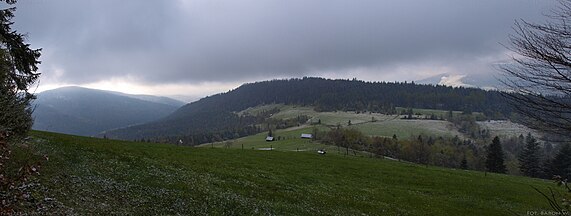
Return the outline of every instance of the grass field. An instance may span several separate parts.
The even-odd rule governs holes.
[[[394,133],[397,137],[407,139],[411,138],[415,139],[419,135],[429,135],[437,137],[439,136],[448,137],[453,137],[457,135],[462,138],[463,135],[455,129],[451,122],[436,120],[413,120],[393,119],[395,120],[372,122],[365,124],[352,125],[351,127],[357,128],[366,135],[375,136],[393,136]]]
[[[321,149],[325,150],[329,153],[339,154],[345,154],[345,150],[339,149],[335,146],[325,145],[315,141],[300,138],[301,133],[313,133],[314,128],[320,131],[327,131],[331,129],[323,125],[303,125],[299,127],[278,130],[272,131],[275,138],[279,137],[282,139],[271,142],[266,141],[267,132],[263,132],[258,134],[228,141],[203,144],[198,147],[230,148],[239,149],[267,150],[271,149],[277,151],[287,151],[314,152]],[[442,136],[444,137],[457,135],[463,138],[463,135],[454,130],[450,130],[451,125],[450,122],[430,120],[407,120],[395,119],[397,120],[370,122],[348,126],[351,128],[355,128],[367,135],[374,136],[384,136],[391,137],[395,134],[402,139],[415,139],[420,134],[425,135]],[[362,152],[355,154],[364,155],[369,155]]]
[[[271,117],[285,119],[290,118],[294,118],[300,115],[306,115],[311,117],[310,122],[315,122],[321,121],[322,125],[332,126],[339,125],[344,127],[348,127],[348,122],[351,121],[351,127],[358,129],[365,134],[371,136],[392,136],[395,134],[400,138],[406,139],[420,135],[427,135],[449,137],[457,136],[464,137],[450,122],[438,120],[405,120],[400,118],[403,116],[395,115],[388,115],[377,113],[367,113],[345,112],[340,111],[336,112],[315,112],[312,107],[305,107],[275,104],[250,108],[241,112],[245,112],[255,114],[263,110],[267,110],[278,107],[281,111]],[[245,143],[249,144],[256,143],[256,146],[265,144],[262,142],[265,137],[265,132],[254,138],[239,139],[236,143],[242,144]],[[420,113],[424,115],[429,115],[432,113],[439,115],[447,115],[447,111],[440,110],[420,109],[414,109],[414,113]],[[311,133],[311,129],[306,129],[306,131],[302,131],[297,134],[302,133]],[[454,111],[454,115],[458,115],[462,112]]]
[[[200,147],[228,148],[258,150],[267,150],[271,149],[277,151],[313,152],[314,154],[318,149],[323,149],[333,153],[337,151],[336,147],[322,144],[317,142],[314,142],[310,139],[303,139],[299,137],[303,133],[313,133],[314,127],[312,126],[303,126],[273,131],[274,138],[280,137],[280,140],[269,142],[266,141],[267,132],[263,132],[258,134],[229,141],[206,144],[200,145]],[[323,126],[316,126],[317,129],[323,131],[329,129]]]
[[[294,118],[300,115],[306,115],[311,117],[310,122],[316,122],[321,121],[322,125],[331,126],[339,125],[347,128],[349,120],[353,124],[349,127],[355,128],[367,135],[372,136],[388,136],[397,135],[397,137],[406,139],[415,138],[420,135],[451,137],[458,136],[461,138],[465,137],[457,128],[448,121],[440,120],[427,120],[423,119],[411,120],[402,119],[403,116],[397,115],[386,115],[378,113],[334,112],[315,112],[312,107],[307,107],[277,104],[271,104],[246,109],[239,113],[245,113],[256,114],[264,110],[268,110],[274,108],[279,108],[280,112],[276,113],[271,117],[281,119]],[[536,137],[540,137],[540,134],[534,132],[530,129],[524,126],[506,121],[482,121],[477,123],[483,128],[492,130],[492,135],[501,137],[516,136],[523,133],[524,135],[531,131]],[[448,111],[443,110],[425,109],[413,109],[413,113],[428,116],[432,114],[447,117]],[[265,145],[257,141],[261,137],[256,137],[255,139],[249,138],[237,140],[235,143],[246,143],[250,144],[255,143],[255,147]],[[453,111],[453,115],[460,115],[462,111]],[[398,112],[405,110],[405,108],[397,107]],[[475,116],[483,114],[475,112]],[[262,134],[257,135],[266,137]]]
[[[554,186],[549,182],[521,177],[466,171],[423,166],[387,160],[329,154],[324,156],[311,153],[284,151],[263,151],[234,149],[178,147],[170,145],[117,141],[73,136],[43,132],[32,132],[34,140],[25,147],[21,146],[16,149],[17,160],[32,162],[41,155],[47,154],[50,159],[43,163],[38,181],[49,196],[68,209],[68,213],[83,214],[126,214],[145,215],[156,214],[217,215],[511,215],[510,211],[523,215],[528,211],[549,208],[543,199],[532,189],[532,185],[543,189]],[[27,157],[21,152],[31,152],[39,156]]]

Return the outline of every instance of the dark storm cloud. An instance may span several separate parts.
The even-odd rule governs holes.
[[[318,74],[322,72],[342,73],[355,68],[372,68],[370,73],[392,73],[387,68],[430,61],[432,65],[445,65],[454,69],[475,73],[487,67],[463,68],[466,62],[504,52],[500,42],[505,42],[515,19],[542,20],[541,14],[554,5],[553,1],[524,0],[478,1],[440,0],[349,1],[333,0],[311,1],[304,0],[274,1],[242,1],[232,0],[176,1],[102,0],[84,1],[62,0],[29,0],[19,2],[16,22],[19,30],[29,33],[29,41],[35,46],[44,48],[42,71],[45,79],[55,82],[86,83],[125,77],[139,82],[152,83],[191,83],[207,81],[225,81],[264,79]]]

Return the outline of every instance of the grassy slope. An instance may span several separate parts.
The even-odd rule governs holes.
[[[451,123],[445,121],[433,120],[411,120],[396,119],[388,121],[380,121],[371,123],[355,125],[350,126],[358,129],[366,135],[383,136],[392,137],[393,134],[400,138],[405,139],[413,138],[414,139],[419,135],[428,135],[435,136],[452,137],[456,135],[463,138],[463,135],[457,131]]]
[[[506,215],[510,209],[522,215],[528,210],[547,208],[544,200],[529,187],[533,185],[543,188],[553,185],[548,182],[520,177],[465,171],[420,166],[392,161],[357,157],[345,157],[333,154],[324,156],[309,153],[180,147],[165,145],[106,140],[33,131],[32,135],[40,140],[29,145],[29,149],[40,154],[48,154],[51,159],[42,166],[40,180],[51,196],[80,214],[95,213],[173,214],[177,213],[199,215],[208,213],[229,215],[239,214],[318,215],[324,214],[337,215]]]
[[[391,137],[394,133],[400,138],[406,139],[420,135],[447,136],[452,137],[457,135],[462,138],[464,136],[456,130],[451,123],[446,121],[432,120],[407,120],[401,119],[401,116],[393,115],[387,115],[376,113],[336,112],[315,112],[312,107],[305,107],[276,104],[267,105],[250,108],[239,113],[247,112],[253,114],[259,113],[263,110],[268,110],[274,108],[279,108],[280,112],[271,117],[281,119],[294,118],[300,115],[306,115],[311,117],[311,122],[316,122],[320,119],[323,125],[335,126],[336,125],[347,126],[350,120],[352,124],[351,127],[357,128],[366,135],[375,136],[387,136]],[[428,116],[432,113],[445,115],[448,111],[423,109],[414,109],[414,113],[420,113]],[[456,115],[462,113],[457,111],[453,113]],[[371,122],[374,117],[375,122]]]
[[[279,108],[280,112],[271,117],[280,119],[294,118],[300,115],[306,115],[311,117],[312,123],[321,120],[323,125],[334,126],[338,124],[342,126],[347,126],[349,119],[353,127],[358,129],[367,135],[374,136],[391,136],[395,134],[400,138],[406,139],[420,135],[445,136],[453,137],[457,135],[461,138],[465,137],[449,122],[437,120],[405,120],[400,118],[403,116],[373,113],[337,112],[315,112],[312,107],[307,107],[277,104],[270,104],[261,106],[253,107],[240,112],[240,114],[247,113],[256,114],[264,110],[268,110],[274,108]],[[522,125],[516,124],[509,121],[482,121],[477,123],[483,127],[491,130],[493,136],[507,137],[510,136],[516,136],[530,132],[539,138],[542,135]],[[447,116],[449,112],[444,110],[422,109],[412,109],[415,114],[429,115],[434,114],[438,116]],[[453,115],[460,115],[462,111],[453,111]],[[407,109],[396,107],[398,113]],[[483,115],[482,113],[474,112],[473,115]],[[376,122],[371,122],[373,116]]]
[[[310,139],[301,139],[300,137],[301,133],[312,133],[314,126],[302,126],[293,128],[278,130],[273,132],[274,137],[277,139],[278,135],[282,139],[271,142],[265,141],[268,132],[263,132],[258,134],[237,139],[225,142],[220,142],[212,144],[204,144],[199,147],[215,147],[219,148],[222,147],[226,148],[247,149],[267,149],[271,148],[278,151],[310,151],[314,152],[320,149],[326,149],[331,152],[335,149],[335,147],[326,145],[311,141]],[[325,126],[317,126],[320,131],[327,130]]]

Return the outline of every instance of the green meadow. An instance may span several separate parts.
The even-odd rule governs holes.
[[[91,138],[36,131],[32,133],[33,139],[25,145],[17,145],[15,152],[15,162],[41,163],[40,175],[35,177],[41,188],[36,196],[46,196],[61,208],[62,213],[89,214],[132,214],[139,215],[162,214],[205,215],[511,215],[515,214],[524,215],[529,211],[549,210],[547,203],[531,186],[543,189],[554,186],[551,182],[530,178],[442,168],[374,158],[333,154],[319,155],[311,151],[265,151],[248,148],[209,148],[184,147],[162,144],[130,142]],[[291,133],[296,133],[312,128],[303,128]],[[50,160],[43,160],[43,155],[47,155]],[[290,150],[296,145],[290,144]],[[320,144],[306,143],[313,146]]]

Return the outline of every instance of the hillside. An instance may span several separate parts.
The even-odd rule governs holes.
[[[53,206],[59,213],[76,214],[118,214],[253,215],[495,215],[524,214],[528,211],[548,210],[548,206],[541,196],[530,187],[534,186],[543,189],[554,186],[551,182],[521,177],[422,166],[394,161],[329,154],[324,156],[309,152],[292,152],[180,147],[172,145],[119,141],[81,137],[44,132],[33,132],[33,141],[15,148],[15,163],[41,163],[40,175],[36,176],[33,196],[47,206]],[[47,161],[43,159],[44,155],[50,157]]]
[[[451,168],[462,169],[462,161],[465,160],[465,169],[484,171],[486,158],[487,147],[496,135],[501,139],[505,152],[505,162],[508,168],[507,173],[514,175],[521,175],[519,167],[518,157],[525,144],[521,137],[530,133],[535,137],[541,138],[543,134],[509,120],[495,120],[475,121],[483,117],[481,113],[474,113],[470,115],[457,111],[450,112],[441,110],[423,109],[412,109],[414,119],[407,119],[407,114],[389,115],[377,113],[367,113],[351,111],[317,112],[311,107],[277,104],[271,104],[248,108],[237,115],[255,115],[272,110],[280,110],[269,117],[267,122],[275,122],[279,119],[295,119],[299,116],[307,116],[307,121],[291,127],[282,127],[278,124],[272,128],[272,136],[277,139],[271,142],[265,141],[270,130],[265,130],[249,136],[199,145],[201,147],[251,149],[283,151],[312,151],[325,150],[329,153],[338,154],[358,154],[381,158],[386,157],[398,160],[405,160],[423,164],[427,164]],[[304,139],[300,137],[302,133],[315,135],[314,139]],[[355,139],[343,141],[344,136],[360,137]],[[542,150],[546,155],[555,153],[547,148]],[[464,120],[459,123],[453,119],[469,119],[473,117],[473,120]],[[350,150],[345,149],[344,145],[349,145]],[[410,110],[397,107],[396,110]],[[183,142],[188,142],[186,138],[182,138]],[[543,178],[552,178],[546,174]],[[349,134],[353,130],[358,132]],[[344,134],[338,136],[337,132]],[[439,118],[444,115],[445,119]]]
[[[403,138],[415,137],[419,135],[443,136],[448,137],[459,136],[464,137],[450,122],[443,120],[433,120],[425,119],[411,120],[401,119],[405,116],[399,114],[389,115],[378,113],[358,112],[350,111],[318,112],[312,107],[276,104],[253,107],[238,113],[242,115],[246,113],[253,115],[263,110],[279,109],[279,112],[273,114],[270,119],[289,119],[304,115],[309,117],[309,123],[322,122],[318,128],[322,130],[327,130],[338,125],[345,127],[358,129],[366,135],[371,136],[378,136],[391,137],[394,135]],[[445,115],[447,111],[424,109],[413,109],[415,113],[423,115]],[[353,125],[347,126],[348,121],[351,121]],[[310,124],[302,124],[302,126],[310,127]],[[404,110],[397,106],[396,111]],[[454,111],[456,116],[462,112]],[[311,133],[311,131],[303,131],[303,133]],[[290,131],[295,128],[285,130]]]
[[[130,95],[121,93],[76,87],[64,87],[57,89],[51,90],[39,93],[34,103],[35,109],[33,116],[35,120],[33,127],[34,129],[80,135],[93,136],[107,130],[148,122],[159,119],[168,115],[184,104],[169,98],[144,95]]]
[[[419,85],[412,83],[401,83],[367,82],[355,80],[333,80],[318,78],[305,78],[301,79],[276,80],[245,84],[235,90],[207,97],[195,102],[185,105],[170,115],[158,121],[107,132],[108,137],[131,140],[136,139],[162,138],[168,140],[168,137],[187,137],[195,143],[201,143],[210,142],[217,139],[231,139],[260,132],[250,127],[262,123],[254,116],[241,116],[236,113],[251,107],[267,104],[282,104],[306,106],[313,106],[315,111],[323,112],[332,111],[351,111],[393,114],[397,112],[396,107],[408,107],[447,110],[474,111],[481,112],[492,118],[500,118],[509,114],[511,110],[499,92],[468,88],[455,88],[443,86]]]

